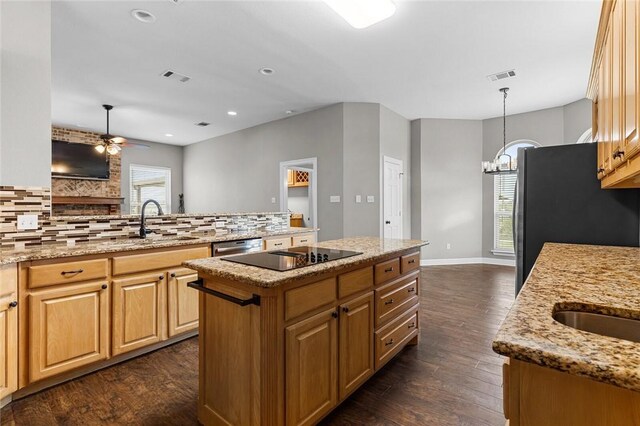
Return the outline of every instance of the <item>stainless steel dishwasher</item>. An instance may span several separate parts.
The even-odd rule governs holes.
[[[247,239],[221,242],[212,244],[212,252],[214,257],[218,257],[222,256],[248,253],[262,251],[262,238],[254,238],[252,239]]]

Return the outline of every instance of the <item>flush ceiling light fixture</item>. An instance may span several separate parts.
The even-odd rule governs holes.
[[[273,69],[268,67],[264,67],[259,69],[260,74],[265,75],[271,75],[276,71]]]
[[[392,0],[324,0],[324,2],[356,29],[363,29],[390,17],[395,13],[396,7]]]
[[[173,137],[173,134],[167,133],[164,135],[167,137]]]
[[[237,116],[237,112],[235,111],[229,111],[226,113],[230,116]]]
[[[482,161],[482,167],[483,173],[495,175],[504,174],[511,174],[516,173],[517,165],[511,155],[506,153],[506,103],[507,93],[509,89],[507,86],[498,90],[503,93],[503,148],[500,155],[492,161]]]

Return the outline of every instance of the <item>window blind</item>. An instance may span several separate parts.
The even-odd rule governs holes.
[[[135,165],[130,165],[130,210],[131,214],[139,214],[143,203],[150,199],[156,200],[161,206],[164,213],[171,213],[170,199],[171,189],[171,169],[167,168],[159,167]],[[153,214],[157,214],[157,208],[152,204],[148,205],[145,213]]]

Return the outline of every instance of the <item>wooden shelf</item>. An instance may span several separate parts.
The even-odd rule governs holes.
[[[52,204],[75,204],[98,205],[118,205],[123,204],[124,198],[120,197],[99,197],[77,196],[52,196]]]

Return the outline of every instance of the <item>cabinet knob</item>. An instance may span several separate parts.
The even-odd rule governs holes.
[[[158,277],[159,280],[163,280],[164,279],[164,275],[162,275]]]
[[[338,318],[338,313],[337,311],[333,311],[335,312],[331,312],[333,313],[331,314],[333,318]]]
[[[108,288],[108,285],[106,284],[104,284],[100,287],[104,290]]]
[[[598,168],[597,170],[597,174],[604,173],[605,169],[603,168]]]
[[[8,306],[10,307],[8,308],[13,308],[17,307],[18,303],[17,301],[12,301],[14,302],[10,302]]]
[[[170,276],[170,277],[175,278],[176,276],[176,274],[175,273],[171,273]]]
[[[346,306],[342,308],[345,313],[349,312],[349,308]]]

